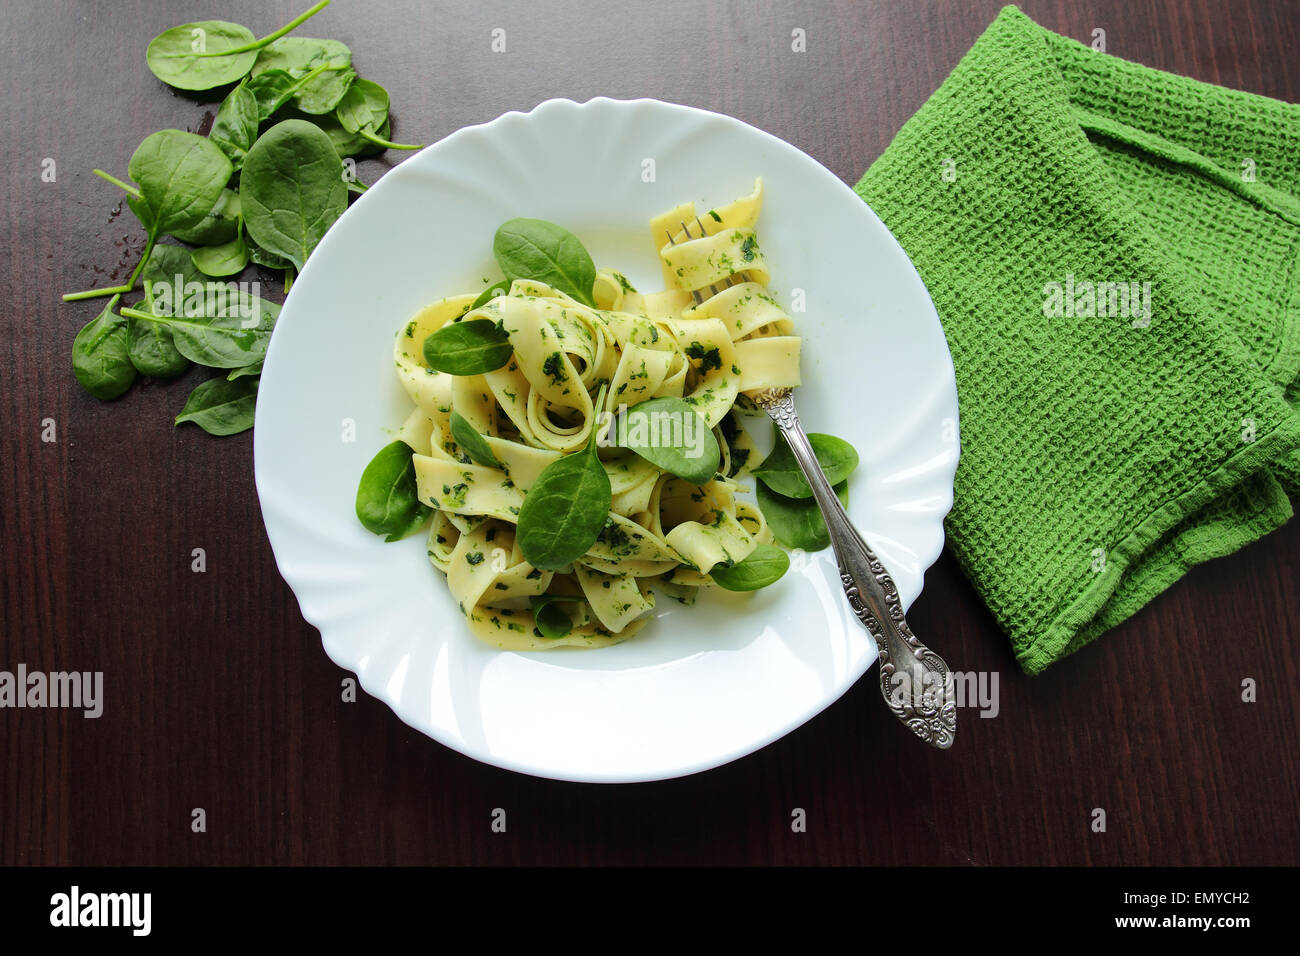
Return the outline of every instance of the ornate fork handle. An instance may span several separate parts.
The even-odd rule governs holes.
[[[955,733],[956,710],[953,683],[947,664],[912,633],[905,619],[897,589],[887,570],[852,524],[823,473],[797,415],[791,391],[759,402],[782,431],[810,486],[830,534],[845,594],[855,614],[874,638],[878,647],[880,688],[888,708],[918,737],[939,749],[951,748]]]

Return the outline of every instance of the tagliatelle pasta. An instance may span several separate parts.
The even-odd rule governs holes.
[[[799,384],[800,343],[790,318],[766,290],[770,274],[754,228],[763,204],[761,179],[753,194],[699,216],[689,203],[653,219],[650,230],[665,278],[665,291],[639,294],[614,270],[597,269],[592,307],[540,281],[516,279],[506,293],[474,307],[475,294],[448,297],[421,310],[397,335],[395,357],[398,376],[415,406],[397,436],[411,446],[419,500],[433,510],[427,548],[477,638],[498,647],[519,650],[606,646],[636,634],[655,605],[655,590],[690,603],[698,589],[711,586],[710,570],[740,561],[771,538],[758,507],[738,497],[737,475],[753,447],[733,412],[740,395]],[[583,450],[620,409],[665,396],[684,400],[695,415],[672,423],[680,442],[690,442],[695,428],[712,431],[721,452],[717,474],[702,485],[691,484],[624,447],[602,446],[597,454],[610,483],[611,505],[605,527],[584,555],[558,571],[530,566],[515,538],[519,515],[530,488],[551,462]],[[448,324],[487,319],[506,335],[513,355],[501,368],[481,374],[455,375],[430,368],[421,345]],[[533,606],[543,596],[559,599],[573,626],[561,637],[544,637],[535,625]],[[451,434],[453,411],[477,430],[500,468],[472,459]]]

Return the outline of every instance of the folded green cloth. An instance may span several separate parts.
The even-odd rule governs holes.
[[[1285,522],[1293,512],[1286,493],[1300,494],[1300,107],[1135,65],[1047,31],[1008,6],[855,187],[905,248],[931,293],[953,356],[960,404],[962,452],[947,529],[955,556],[1011,639],[1021,668],[1034,674],[1128,618],[1198,563],[1233,552]]]

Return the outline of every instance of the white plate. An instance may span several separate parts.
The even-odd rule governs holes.
[[[689,198],[707,208],[749,193],[756,175],[765,177],[766,201],[758,226],[779,300],[788,307],[801,289],[807,311],[792,313],[804,342],[798,405],[806,428],[850,439],[863,461],[851,481],[851,516],[895,577],[905,607],[921,592],[923,572],[939,556],[958,455],[956,390],[950,357],[932,302],[906,255],[869,208],[826,168],[783,141],[727,116],[651,100],[598,99],[581,104],[559,99],[456,132],[392,169],[331,228],[293,287],[273,335],[258,396],[255,453],[257,487],[276,561],[331,658],[410,725],[453,749],[490,764],[560,780],[623,782],[668,778],[716,767],[778,739],[830,705],[875,662],[876,647],[843,602],[831,553],[798,556],[782,582],[752,595],[711,595],[689,609],[665,599],[641,635],[613,648],[524,654],[494,650],[470,637],[440,575],[427,561],[423,534],[391,545],[363,530],[353,513],[357,478],[411,408],[392,366],[392,337],[418,308],[445,295],[478,289],[497,273],[490,248],[498,224],[517,215],[554,220],[578,234],[599,264],[619,268],[642,290],[658,289],[658,269],[646,225],[651,216]]]

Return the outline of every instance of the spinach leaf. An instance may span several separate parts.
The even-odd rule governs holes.
[[[503,464],[497,459],[490,445],[468,420],[453,409],[450,416],[450,428],[452,436],[458,446],[476,462],[487,467],[504,468]]]
[[[128,164],[128,174],[138,185],[141,199],[127,202],[153,236],[197,227],[215,208],[233,171],[230,161],[218,147],[203,137],[178,130],[169,129],[150,134],[137,148]]]
[[[389,96],[385,88],[379,84],[363,78],[358,78],[338,103],[334,113],[343,130],[383,147],[404,150],[421,149],[422,145],[397,144],[386,139],[380,132],[388,123],[389,105]]]
[[[155,286],[162,284],[173,286],[179,282],[183,295],[184,285],[193,282],[203,283],[204,277],[193,264],[190,255],[190,251],[177,245],[161,244],[155,246],[142,271],[144,281]]]
[[[290,104],[277,114],[280,119],[302,119],[312,123],[326,133],[341,158],[370,156],[382,153],[384,148],[369,141],[359,135],[347,132],[338,121],[336,113],[321,115],[313,115],[297,110]],[[381,137],[386,137],[390,132],[390,124],[387,121],[379,132]]]
[[[714,477],[720,464],[720,449],[715,436],[704,420],[692,406],[680,398],[664,397],[647,400],[631,407],[617,420],[617,443],[666,471],[695,485],[702,485]]]
[[[259,375],[263,372],[264,361],[259,361],[250,365],[232,369],[227,376],[228,380],[234,380],[242,377]]]
[[[609,518],[612,496],[609,478],[598,457],[596,440],[599,429],[593,425],[588,442],[584,449],[565,455],[546,466],[526,493],[517,524],[516,539],[526,560],[536,568],[543,570],[560,570],[579,558],[595,543]],[[606,387],[602,385],[596,407],[603,405]]]
[[[163,31],[150,42],[146,51],[146,62],[156,77],[174,88],[195,91],[206,90],[236,81],[248,73],[256,59],[256,51],[249,46],[256,43],[256,38],[248,28],[231,22],[211,20],[184,24]]]
[[[203,21],[183,24],[164,31],[151,41],[146,52],[146,62],[156,77],[175,88],[195,91],[206,90],[239,80],[249,72],[257,58],[257,50],[275,41],[327,6],[330,0],[321,0],[316,5],[278,30],[259,40],[245,26],[225,21]]]
[[[466,321],[449,323],[427,337],[423,345],[423,353],[427,364],[433,369],[455,375],[475,375],[495,370],[505,365],[513,354],[513,348],[505,331],[490,319],[472,319]]]
[[[287,269],[292,268],[292,264],[289,260],[268,251],[257,245],[251,236],[245,235],[244,241],[249,254],[250,261],[258,265],[272,269]]]
[[[169,330],[162,325],[132,319],[128,328],[128,345],[131,362],[139,373],[153,378],[164,379],[174,378],[188,369],[191,363],[176,347]]]
[[[344,129],[355,134],[366,128],[372,132],[379,129],[387,118],[389,109],[389,97],[385,88],[371,80],[360,78],[352,86],[337,106],[335,112],[336,117]]]
[[[251,365],[264,360],[272,329],[279,312],[278,305],[218,283],[210,283],[205,288],[205,300],[200,311],[187,299],[177,315],[165,315],[124,308],[122,314],[131,318],[162,324],[170,331],[179,352],[196,363],[215,368],[235,368]]]
[[[310,253],[346,208],[348,191],[343,179],[343,165],[327,135],[314,125],[304,120],[286,120],[275,125],[258,139],[246,157],[241,179],[241,193],[247,232],[260,247],[289,260],[300,272]]]
[[[271,69],[280,69],[300,77],[322,65],[328,65],[335,69],[341,70],[352,66],[352,52],[346,45],[336,40],[295,36],[278,39],[264,46],[258,53],[251,75],[255,77]]]
[[[761,589],[780,579],[789,568],[789,557],[781,548],[769,544],[760,544],[742,561],[727,567],[716,567],[709,573],[713,581],[725,589],[733,591],[749,591]]]
[[[257,102],[257,113],[259,122],[264,122],[313,83],[319,77],[332,69],[328,64],[322,64],[303,76],[296,76],[285,70],[279,69],[270,69],[250,79],[246,85]]]
[[[334,110],[356,78],[356,72],[351,69],[352,53],[346,45],[336,40],[293,37],[285,37],[269,44],[260,51],[251,69],[251,75],[254,79],[269,70],[282,70],[296,78],[302,78],[323,66],[327,69],[317,73],[312,81],[299,88],[293,95],[293,100],[298,109],[307,114],[327,114]]]
[[[506,277],[531,279],[548,284],[588,306],[595,306],[592,293],[596,275],[595,267],[590,255],[575,235],[560,226],[539,219],[517,218],[505,222],[496,232],[493,245],[494,256]]]
[[[234,239],[238,235],[241,210],[241,204],[238,192],[228,188],[221,190],[220,197],[216,204],[196,226],[187,229],[173,230],[170,235],[183,242],[203,246],[223,244]]]
[[[787,497],[803,499],[812,497],[812,491],[798,463],[783,436],[774,428],[776,443],[772,452],[753,473],[772,490]],[[811,433],[808,437],[820,465],[830,484],[835,485],[847,478],[859,464],[859,457],[855,449],[845,440],[827,434]]]
[[[248,150],[256,140],[259,122],[257,98],[244,82],[232,89],[219,108],[208,136],[229,158],[235,170],[240,170]]]
[[[388,542],[399,540],[420,527],[431,513],[431,509],[419,500],[417,484],[413,461],[414,450],[403,441],[397,440],[380,450],[364,470],[358,488],[355,507],[358,519],[367,530],[379,535],[385,535]]]
[[[329,115],[357,79],[357,73],[350,68],[339,69],[328,65],[324,70],[316,74],[297,91],[293,100],[294,104],[305,113],[320,116]]]
[[[191,421],[209,433],[218,436],[232,435],[253,427],[258,380],[252,377],[231,382],[224,378],[215,378],[204,382],[194,389],[175,421],[176,426]]]
[[[127,289],[132,288],[150,256],[157,239],[162,233],[173,233],[198,227],[217,205],[234,168],[221,150],[205,138],[177,130],[162,130],[147,137],[136,150],[128,165],[129,174],[138,184],[140,197],[128,197],[127,204],[145,227],[147,234],[145,250],[126,284]]]
[[[386,148],[383,144],[389,142],[387,138],[391,133],[391,124],[387,119],[374,138],[369,139],[359,134],[348,133],[334,117],[320,117],[318,125],[326,132],[341,157],[348,156],[361,158],[379,154]]]
[[[509,278],[500,280],[484,289],[470,306],[470,312],[478,308],[497,297],[508,294],[511,286],[511,281]]]
[[[245,268],[249,259],[248,250],[241,236],[237,235],[227,243],[199,248],[192,251],[191,260],[196,268],[209,277],[223,277],[237,274]]]
[[[558,605],[565,602],[573,603],[582,600],[575,596],[546,594],[530,598],[530,604],[536,629],[540,636],[550,639],[556,639],[566,636],[571,632],[573,624],[571,616]]]
[[[257,109],[256,114],[259,124],[265,121],[282,106],[292,98],[293,88],[296,81],[287,71],[275,70],[266,72],[246,82],[246,86],[255,101]]]
[[[72,362],[74,374],[79,383],[92,395],[102,400],[110,400],[118,397],[130,388],[137,374],[128,354],[128,320],[114,313],[113,309],[119,300],[121,295],[114,295],[102,312],[79,331],[74,340],[72,351]]]
[[[260,363],[264,360],[274,326],[281,309],[280,305],[244,292],[223,283],[210,283],[205,290],[204,310],[192,319],[172,318],[168,320],[178,349],[194,361],[213,368],[236,368]]]
[[[128,318],[128,348],[130,360],[138,372],[144,375],[160,379],[172,378],[184,372],[190,365],[189,360],[177,350],[170,331],[161,324]],[[145,299],[141,304],[144,310],[153,313],[155,309],[151,280],[145,279]]]
[[[759,481],[755,490],[757,502],[774,536],[787,547],[813,552],[822,550],[830,546],[830,536],[817,504],[813,498],[797,499],[778,494]],[[847,508],[849,502],[848,481],[843,481],[833,487],[841,503]]]

